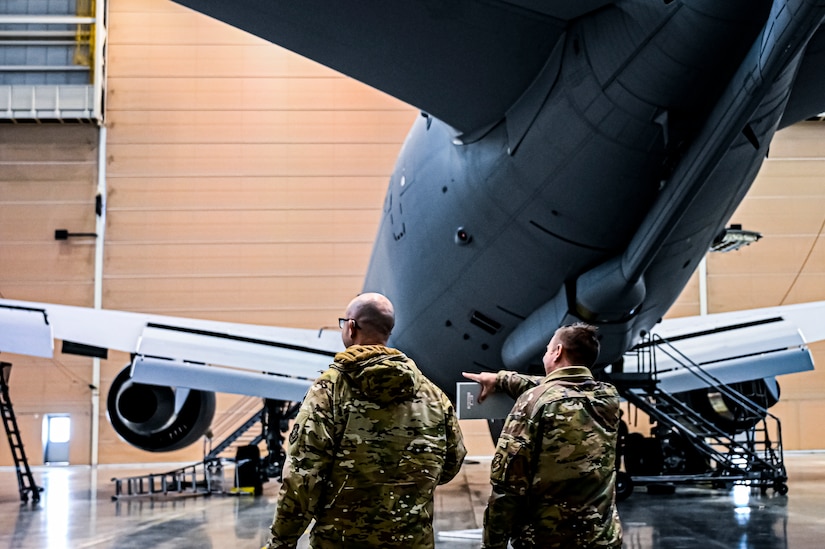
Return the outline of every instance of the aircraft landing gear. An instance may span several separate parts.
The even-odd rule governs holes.
[[[265,466],[265,472],[268,478],[274,478],[281,482],[286,457],[286,453],[283,446],[290,421],[295,418],[300,407],[300,403],[279,400],[265,399],[264,415],[262,419],[263,429],[268,451]]]
[[[623,501],[632,495],[634,488],[634,483],[630,475],[623,471],[618,471],[616,479],[616,497],[617,501]]]

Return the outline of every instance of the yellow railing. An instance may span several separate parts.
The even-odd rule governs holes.
[[[89,67],[90,71],[90,83],[94,82],[94,72],[95,66],[94,62],[95,42],[95,23],[91,24],[77,24],[75,34],[75,51],[73,57],[73,62],[78,65]],[[94,17],[95,13],[95,0],[77,0],[77,15],[80,17]]]

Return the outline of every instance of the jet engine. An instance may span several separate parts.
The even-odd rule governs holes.
[[[730,384],[736,394],[742,395],[743,399],[739,401],[735,400],[729,395],[714,389],[699,389],[688,392],[683,399],[692,409],[696,411],[704,418],[726,433],[737,434],[752,428],[766,417],[766,411],[779,401],[779,387],[774,378],[768,378]]]
[[[187,446],[197,441],[209,429],[215,412],[216,402],[215,393],[191,389],[152,385],[134,382],[130,376],[130,366],[126,366],[116,377],[109,392],[107,402],[107,412],[112,426],[121,437],[135,447],[152,452],[173,451]]]

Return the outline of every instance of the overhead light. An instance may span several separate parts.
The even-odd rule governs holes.
[[[737,224],[732,224],[731,226],[723,230],[714,240],[710,247],[710,252],[725,252],[734,251],[757,241],[762,238],[762,234],[754,231],[743,230],[741,225]]]

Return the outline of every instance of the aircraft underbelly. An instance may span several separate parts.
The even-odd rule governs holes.
[[[568,30],[558,78],[516,151],[508,149],[507,127],[503,123],[473,142],[455,145],[455,132],[435,119],[420,120],[413,129],[390,184],[386,208],[364,289],[385,292],[396,304],[398,318],[392,342],[429,363],[442,387],[449,387],[462,369],[531,368],[558,323],[583,319],[602,326],[604,361],[616,361],[642,331],[649,330],[667,311],[753,181],[779,119],[784,98],[771,95],[770,86],[759,92],[763,106],[751,117],[750,135],[743,134],[710,161],[702,180],[673,179],[690,143],[709,127],[728,123],[712,110],[760,27],[754,14],[706,12],[711,4],[702,4],[700,9],[658,19],[640,7],[645,16],[627,12],[634,25],[632,42],[614,52],[590,51],[588,37],[601,28],[610,10]],[[652,274],[624,288],[599,277],[582,277],[595,267],[618,259],[655,224],[646,224],[670,186],[693,185],[667,232],[650,234],[663,242],[644,268]],[[656,82],[638,94],[621,75],[634,64],[656,72]],[[515,359],[501,357],[508,338],[519,328],[519,341],[532,341]],[[701,47],[696,46],[688,23],[705,22],[712,28]],[[681,78],[690,66],[691,93],[671,84],[669,77]],[[648,53],[646,41],[670,54],[660,62]],[[736,33],[741,35],[738,48],[723,48]],[[699,167],[706,160],[701,154],[690,159]],[[429,341],[426,350],[413,349],[419,341]],[[727,172],[726,165],[737,166],[736,176]],[[682,112],[693,112],[693,119],[683,118]],[[673,26],[677,36],[666,33]]]

